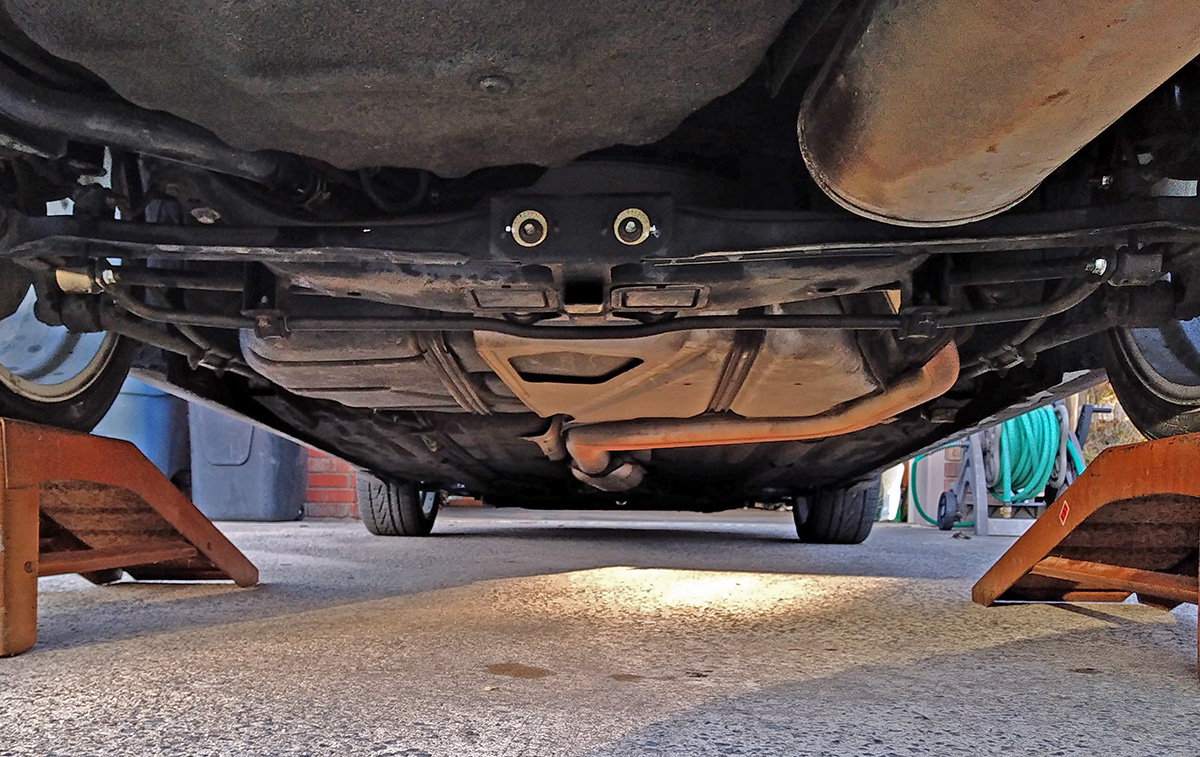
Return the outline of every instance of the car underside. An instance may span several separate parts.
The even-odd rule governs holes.
[[[0,21],[0,190],[5,324],[26,311],[71,339],[107,334],[70,390],[54,396],[42,370],[3,361],[5,414],[85,429],[116,391],[107,375],[131,362],[139,375],[334,453],[386,479],[475,494],[496,505],[722,509],[845,486],[990,420],[1099,380],[1107,369],[1135,421],[1152,436],[1199,430],[1200,360],[1192,320],[1200,314],[1200,63],[1200,9],[1149,1],[751,0],[735,3],[392,3],[3,0]]]

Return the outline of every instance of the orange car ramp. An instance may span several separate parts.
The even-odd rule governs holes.
[[[983,605],[1013,601],[1122,602],[1134,594],[1140,602],[1169,609],[1183,603],[1197,603],[1200,544],[1200,433],[1106,449],[973,587],[973,601]]]
[[[38,577],[78,572],[95,583],[109,583],[120,578],[122,570],[141,580],[230,580],[243,587],[258,583],[257,568],[156,468],[130,443],[0,418],[0,657],[18,654],[30,649],[36,641]]]

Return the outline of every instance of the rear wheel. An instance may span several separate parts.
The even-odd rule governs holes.
[[[106,413],[115,399],[128,372],[135,344],[110,333],[72,334],[63,327],[47,326],[34,316],[35,295],[31,287],[14,310],[0,321],[0,415],[73,430],[90,431]]]
[[[430,533],[440,507],[440,497],[437,491],[421,492],[414,483],[385,480],[361,470],[357,476],[357,492],[360,514],[366,528],[373,534],[387,536],[425,536]]]
[[[1150,438],[1161,438],[1200,431],[1200,319],[1153,328],[1115,329],[1109,333],[1106,366],[1109,378],[1121,404],[1138,430]]]
[[[805,497],[807,507],[796,506],[792,509],[798,535],[802,541],[817,543],[842,544],[857,544],[863,542],[869,534],[878,513],[881,502],[881,477],[874,477],[858,481],[841,488],[819,489]]]

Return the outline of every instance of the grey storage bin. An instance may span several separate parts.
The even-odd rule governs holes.
[[[188,420],[188,402],[132,378],[127,378],[111,408],[93,431],[95,435],[130,441],[162,472],[187,494],[190,462]]]
[[[281,521],[301,518],[307,483],[306,450],[299,445],[223,413],[194,404],[189,408],[192,460],[192,495],[194,503],[209,518],[221,520]]]

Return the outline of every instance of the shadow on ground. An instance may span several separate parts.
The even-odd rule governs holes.
[[[896,755],[1062,755],[1128,757],[1196,754],[1194,724],[1200,713],[1200,699],[1179,692],[1195,689],[1196,663],[1191,634],[1171,625],[1154,625],[1117,619],[1112,627],[1012,642],[985,649],[934,656],[913,664],[859,666],[825,677],[777,686],[711,702],[644,727],[581,757],[629,757],[650,755],[733,757],[754,755],[892,757]]]

